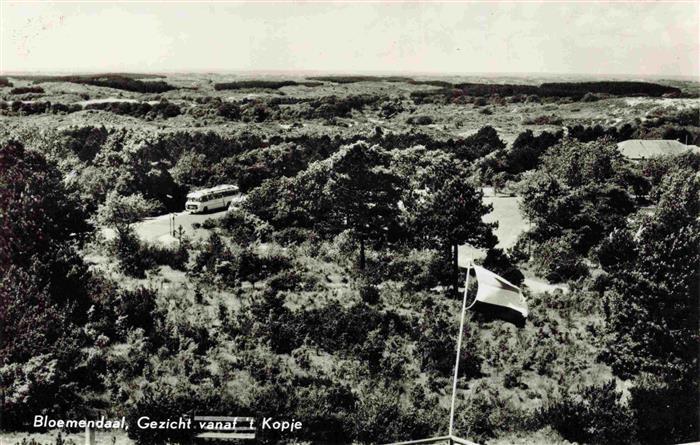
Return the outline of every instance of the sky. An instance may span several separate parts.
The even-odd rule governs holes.
[[[0,0],[0,72],[298,72],[467,74],[474,73],[508,74],[523,73],[661,76],[699,76],[700,1],[681,2],[371,2],[334,3],[324,2],[107,2],[20,2]]]

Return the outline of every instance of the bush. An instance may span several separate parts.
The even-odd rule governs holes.
[[[41,94],[45,93],[44,89],[43,88],[38,86],[33,86],[35,87],[20,87],[14,88],[10,90],[10,94],[14,95],[18,95],[32,93]]]
[[[284,246],[297,245],[310,241],[313,243],[320,240],[319,236],[315,231],[298,227],[289,227],[280,230],[272,231],[271,228],[265,228],[262,232],[267,238],[267,233],[272,232],[271,236],[274,241]]]
[[[534,265],[538,272],[542,274],[548,281],[556,283],[579,279],[589,275],[588,269],[580,256],[574,249],[569,235],[563,237],[550,239],[536,245],[533,250],[532,259]]]
[[[283,291],[300,290],[300,286],[302,282],[302,278],[298,272],[294,270],[284,270],[271,277],[268,284],[270,288],[276,291]]]
[[[561,118],[555,115],[548,116],[546,115],[541,115],[536,117],[525,120],[523,124],[530,125],[561,125],[562,121]]]
[[[469,391],[468,399],[459,402],[456,410],[455,427],[455,436],[466,437],[479,443],[487,443],[503,431],[510,431],[522,429],[525,415],[513,406],[512,402],[500,397],[498,389],[482,383]]]
[[[636,246],[632,237],[628,230],[614,229],[600,244],[596,250],[595,253],[599,263],[606,272],[629,269],[631,264],[635,263],[637,255]]]
[[[634,443],[633,436],[634,432],[631,414],[628,408],[621,404],[622,393],[615,391],[615,380],[598,386],[585,387],[578,395],[566,395],[561,399],[538,411],[535,416],[540,425],[550,425],[555,429],[566,439],[574,442],[607,445],[624,444]]]
[[[163,81],[143,81],[119,75],[99,75],[97,76],[88,76],[84,77],[76,76],[70,76],[63,78],[56,78],[55,81],[65,81],[82,84],[86,84],[101,87],[105,87],[135,92],[146,93],[161,93],[176,89],[177,88]]]
[[[131,230],[118,232],[113,244],[113,248],[121,270],[125,274],[137,278],[145,278],[145,271],[154,267],[156,264],[142,244],[138,236]]]
[[[279,89],[288,86],[302,86],[313,87],[323,85],[319,82],[300,82],[288,80],[277,81],[255,80],[249,80],[245,81],[237,81],[233,82],[217,83],[213,86],[216,91],[223,90],[252,89]]]
[[[636,381],[630,391],[631,395],[630,407],[634,414],[639,441],[644,444],[681,443],[692,442],[698,439],[700,433],[697,414],[699,407],[697,388],[697,382],[687,381],[667,383],[657,375],[643,374]]]
[[[257,241],[267,241],[272,232],[272,227],[267,223],[255,215],[243,209],[231,209],[218,221],[218,225],[231,237],[233,241],[243,246],[251,244]]]
[[[222,102],[218,109],[218,114],[223,117],[230,120],[239,120],[241,117],[241,113],[238,104],[231,102]]]
[[[447,283],[451,276],[448,260],[443,252],[432,249],[412,249],[403,248],[394,250],[384,250],[371,252],[367,259],[367,268],[362,273],[365,278],[371,282],[376,284],[386,281],[394,281],[402,283],[405,289],[411,291],[429,290],[442,283]],[[345,239],[342,245],[338,243],[343,237],[342,233],[336,239],[337,246],[341,253],[336,260],[343,261],[347,260],[355,248],[350,239]]]
[[[125,337],[128,330],[139,328],[143,329],[147,333],[151,333],[154,327],[157,314],[156,303],[157,291],[142,286],[132,290],[123,290],[117,297],[115,303],[115,314],[118,318],[122,336]]]
[[[435,372],[444,377],[451,376],[454,370],[454,365],[456,349],[456,335],[459,329],[454,320],[445,310],[434,308],[431,313],[426,314],[419,326],[419,335],[416,347],[421,366],[421,370]],[[467,320],[463,337],[459,369],[460,377],[476,378],[481,376],[481,366],[484,358],[478,354],[477,336],[468,329],[470,324]]]
[[[188,247],[188,243],[180,241],[175,247],[167,246],[151,243],[142,243],[142,255],[145,257],[150,259],[155,265],[167,265],[174,269],[185,271],[189,256]]]
[[[379,290],[377,286],[370,283],[365,280],[361,280],[359,287],[359,291],[362,301],[368,304],[373,305],[379,302],[380,298]]]

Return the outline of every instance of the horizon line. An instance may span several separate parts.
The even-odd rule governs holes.
[[[422,76],[439,77],[462,76],[483,76],[502,77],[543,76],[606,77],[630,77],[647,78],[700,81],[700,73],[694,75],[690,74],[645,74],[623,73],[578,73],[556,72],[526,72],[522,71],[504,72],[484,72],[476,71],[472,72],[408,71],[358,70],[321,70],[317,69],[299,70],[251,69],[245,69],[231,70],[227,69],[215,70],[198,69],[150,70],[116,70],[112,69],[94,70],[76,70],[72,71],[48,69],[26,70],[9,70],[1,69],[0,75],[9,77],[27,75],[82,75],[115,74],[173,75],[181,75],[192,74],[266,76],[272,75],[305,76],[313,75],[338,76]]]

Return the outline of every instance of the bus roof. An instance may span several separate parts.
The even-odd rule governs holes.
[[[201,197],[210,193],[216,192],[229,191],[236,192],[240,189],[235,185],[230,185],[224,184],[226,185],[219,185],[211,188],[203,189],[197,191],[191,192],[187,194],[187,198],[197,198]]]

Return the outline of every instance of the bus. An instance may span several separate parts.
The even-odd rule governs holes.
[[[198,213],[227,208],[231,202],[239,198],[240,195],[238,186],[232,185],[220,185],[212,188],[199,190],[188,194],[185,206],[185,210],[191,213]]]

